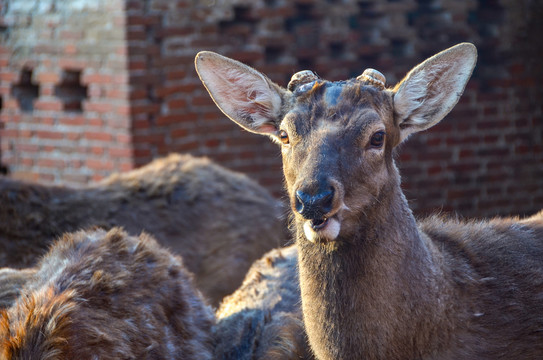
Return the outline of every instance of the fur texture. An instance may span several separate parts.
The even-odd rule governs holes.
[[[10,307],[15,301],[19,295],[24,284],[31,280],[37,270],[32,268],[26,269],[22,269],[2,268],[0,271],[0,309],[4,309]]]
[[[0,359],[21,359],[211,359],[213,314],[210,307],[206,305],[198,291],[194,290],[190,274],[183,267],[182,260],[159,246],[154,239],[147,235],[132,238],[117,227],[108,232],[99,229],[66,234],[54,244],[48,254],[41,260],[36,273],[25,285],[21,295],[14,305],[0,313]]]
[[[294,245],[287,248],[273,250],[254,263],[247,274],[242,286],[233,294],[225,298],[216,313],[217,323],[214,331],[217,341],[214,358],[226,360],[241,360],[264,359],[268,360],[303,359],[313,359],[307,340],[303,326],[297,264],[297,250]]]
[[[0,177],[0,266],[21,267],[33,266],[37,257],[43,253],[52,240],[66,232],[76,231],[94,225],[106,228],[122,225],[130,235],[145,231],[153,235],[165,246],[182,255],[189,270],[195,274],[196,285],[216,306],[225,295],[232,293],[241,283],[244,275],[252,263],[267,251],[280,245],[285,237],[284,233],[277,230],[282,228],[280,204],[266,190],[244,175],[227,170],[204,158],[195,158],[188,155],[172,155],[130,172],[113,175],[95,186],[79,189],[28,184]]]
[[[429,59],[417,67],[394,89],[386,89],[355,79],[336,83],[320,80],[281,105],[282,117],[269,121],[277,126],[275,132],[261,132],[281,139],[284,175],[294,219],[299,257],[300,281],[304,322],[310,344],[317,358],[323,360],[358,359],[540,359],[543,354],[543,212],[525,220],[514,219],[468,222],[436,217],[417,223],[401,190],[400,177],[393,158],[394,148],[410,134],[433,126],[456,104],[475,64],[476,54],[473,44],[460,44]],[[230,101],[227,97],[214,99],[219,104]],[[217,71],[231,66],[224,61]],[[339,225],[339,231],[330,229],[330,224]],[[206,67],[206,62],[196,61],[197,66]]]

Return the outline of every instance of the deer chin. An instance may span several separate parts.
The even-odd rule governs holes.
[[[333,241],[338,237],[341,227],[339,220],[335,217],[331,217],[333,218],[328,218],[316,225],[313,220],[306,220],[303,225],[304,233],[306,237],[309,241],[313,243],[324,242],[329,242]]]

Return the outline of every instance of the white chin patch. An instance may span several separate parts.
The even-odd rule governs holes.
[[[312,228],[311,223],[309,220],[305,222],[303,227],[304,231],[306,237],[310,242],[315,243],[319,240],[332,241],[336,239],[340,231],[341,226],[338,220],[334,219],[328,219],[328,222],[325,227],[316,231]]]

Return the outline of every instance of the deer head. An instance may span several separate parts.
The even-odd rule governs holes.
[[[339,238],[348,239],[360,225],[360,219],[373,213],[376,206],[392,187],[399,185],[399,176],[393,160],[393,149],[412,133],[424,130],[438,123],[457,103],[474,68],[477,56],[475,47],[468,43],[462,43],[435,55],[414,68],[399,84],[392,88],[386,88],[384,75],[375,70],[369,69],[355,79],[336,82],[322,80],[309,70],[294,75],[287,89],[282,88],[257,71],[236,61],[211,52],[200,52],[196,58],[196,68],[203,83],[219,108],[232,120],[249,131],[269,136],[281,146],[286,184],[297,227],[307,240],[316,243],[330,243]]]

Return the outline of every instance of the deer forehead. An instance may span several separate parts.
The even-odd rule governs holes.
[[[387,116],[387,112],[392,112],[391,97],[388,91],[381,90],[371,86],[362,85],[359,81],[354,80],[335,82],[323,81],[319,80],[307,88],[304,92],[296,94],[290,110],[281,123],[281,128],[291,132],[292,137],[303,137],[317,132],[321,134],[337,134],[341,135],[364,132],[387,127],[392,124],[386,124],[391,117]]]

